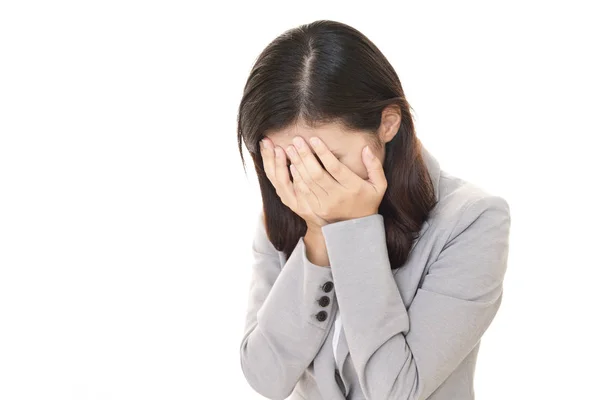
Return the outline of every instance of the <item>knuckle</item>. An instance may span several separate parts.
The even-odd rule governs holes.
[[[325,177],[325,173],[324,173],[323,169],[319,169],[314,175],[314,180],[318,182],[322,182]]]
[[[305,185],[299,185],[299,191],[303,194],[308,194],[310,192],[307,186]]]

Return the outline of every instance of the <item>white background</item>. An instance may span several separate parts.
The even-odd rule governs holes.
[[[599,351],[598,306],[598,161],[600,68],[598,15],[591,2],[372,2],[265,2],[215,3],[164,1],[41,2],[5,1],[0,4],[0,399],[259,399],[245,381],[238,362],[249,279],[252,233],[261,201],[250,157],[246,177],[236,147],[236,117],[243,86],[255,58],[270,41],[287,29],[319,19],[339,20],[360,30],[380,48],[398,72],[415,117],[418,136],[446,170],[508,199],[512,214],[511,246],[503,305],[483,340],[475,378],[478,399],[560,399],[595,398]]]

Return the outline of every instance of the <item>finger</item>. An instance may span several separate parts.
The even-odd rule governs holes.
[[[275,148],[275,176],[274,185],[279,196],[286,204],[294,204],[290,202],[294,195],[294,190],[287,167],[287,162],[284,151],[281,147],[277,146]]]
[[[275,182],[275,155],[273,145],[271,141],[267,138],[263,138],[260,143],[261,151],[261,155],[263,162],[263,168],[268,179],[273,183]]]
[[[313,191],[317,189],[311,186],[313,185],[317,185],[327,193],[339,185],[338,183],[318,161],[310,146],[305,141],[302,137],[298,136],[293,139],[294,145],[304,167],[307,176],[303,175],[306,183]],[[302,174],[302,169],[300,169],[300,173]]]
[[[294,145],[287,146],[286,151],[291,162],[295,167],[297,171],[302,178],[304,185],[310,189],[314,195],[320,196],[318,195],[326,196],[327,192],[321,187],[313,181],[307,169],[297,151]]]
[[[311,190],[306,184],[302,178],[294,164],[289,167],[294,180],[294,186],[296,193],[298,197],[298,201],[306,201],[313,210],[320,208],[320,204],[318,199]]]
[[[368,174],[368,181],[374,186],[378,192],[384,192],[387,187],[387,181],[383,167],[381,161],[373,153],[369,146],[365,146],[362,153],[363,161],[366,167]]]
[[[327,171],[339,184],[348,189],[354,188],[361,184],[361,178],[352,171],[345,165],[337,159],[337,158],[329,149],[323,141],[316,137],[311,137],[309,140],[313,149],[325,167]]]

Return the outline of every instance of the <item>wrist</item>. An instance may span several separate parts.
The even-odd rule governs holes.
[[[307,231],[304,237],[304,241],[306,249],[306,255],[309,261],[315,265],[324,266],[329,266],[329,261],[328,254],[324,237],[320,229],[317,233],[316,229],[315,231]]]
[[[313,237],[314,236],[318,237],[323,235],[323,233],[321,229],[321,227],[309,227],[311,226],[307,227],[307,228],[305,236],[309,236]]]

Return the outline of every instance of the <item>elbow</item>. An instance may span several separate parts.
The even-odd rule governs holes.
[[[282,372],[277,363],[266,363],[264,357],[257,360],[249,356],[246,349],[242,346],[240,357],[240,363],[242,372],[250,387],[257,393],[271,400],[284,400],[292,393],[293,387],[285,383],[288,381],[282,376]]]

